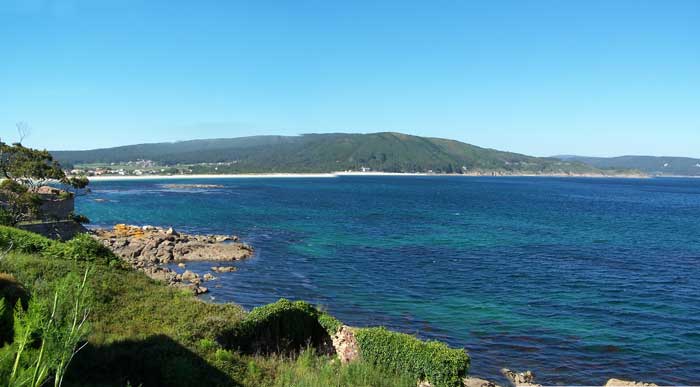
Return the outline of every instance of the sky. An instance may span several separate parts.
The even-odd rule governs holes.
[[[22,121],[31,129],[23,144],[46,149],[88,149],[138,143],[269,134],[297,135],[302,133],[394,131],[418,135],[451,138],[481,146],[541,156],[568,154],[603,156],[638,154],[700,157],[700,0],[466,1],[362,1],[344,1],[12,0],[1,0],[0,5],[0,137],[4,142],[16,140],[15,124]]]

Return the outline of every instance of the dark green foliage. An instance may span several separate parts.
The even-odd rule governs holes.
[[[41,201],[39,196],[29,190],[26,186],[7,178],[0,183],[0,224],[5,225],[14,225],[20,222],[33,218],[38,212]]]
[[[6,249],[11,247],[13,251],[18,251],[24,253],[42,253],[58,242],[54,242],[54,241],[37,234],[7,226],[0,226],[0,248]]]
[[[14,224],[14,220],[12,214],[8,210],[1,206],[0,207],[0,226],[10,226]]]
[[[0,273],[0,309],[3,309],[0,313],[0,347],[12,340],[14,334],[13,325],[13,310],[18,304],[25,309],[28,307],[29,295],[25,288],[19,283],[16,280],[12,275],[4,273]]]
[[[85,216],[86,215],[72,213],[69,215],[69,219],[73,220],[75,222],[83,224],[88,224],[90,223],[90,219]]]
[[[79,234],[70,240],[65,242],[56,242],[44,252],[45,256],[74,260],[89,261],[98,260],[109,261],[118,259],[108,248],[87,234]]]
[[[302,301],[291,302],[285,299],[281,299],[275,303],[255,308],[238,324],[232,332],[223,334],[220,341],[227,347],[238,349],[247,353],[294,353],[309,345],[322,349],[326,349],[330,343],[330,334],[319,322],[320,312],[310,304]]]
[[[427,380],[436,386],[459,386],[466,375],[469,367],[469,357],[463,349],[452,349],[443,343],[432,341],[424,342],[410,335],[390,331],[383,328],[364,328],[357,329],[355,335],[359,345],[362,358],[366,361],[385,367],[390,370],[409,375],[419,380]]]
[[[52,155],[47,150],[37,150],[25,147],[18,143],[10,145],[0,141],[0,175],[4,178],[20,183],[26,186],[32,186],[37,182],[41,183],[42,181],[51,180],[65,181],[66,177],[58,162],[54,160]]]
[[[227,162],[231,164],[215,166],[195,165],[190,167],[193,173],[253,173],[276,172],[328,172],[348,170],[359,170],[362,166],[376,171],[395,172],[427,172],[431,170],[437,173],[488,172],[511,173],[596,173],[600,170],[578,163],[549,158],[541,158],[483,148],[452,140],[421,137],[395,133],[351,134],[331,134],[311,134],[290,137],[276,136],[263,136],[228,139],[198,140],[173,143],[146,144],[86,151],[55,151],[54,156],[64,164],[124,162],[140,159],[152,160],[167,165]]]
[[[47,258],[56,258],[80,261],[93,261],[98,260],[110,264],[117,265],[120,261],[109,249],[87,234],[80,234],[70,240],[65,242],[55,241],[34,233],[6,226],[0,226],[0,248],[12,248],[13,251],[17,251],[25,253],[37,253]]]
[[[324,312],[319,312],[318,321],[321,326],[327,331],[329,335],[333,335],[343,326],[342,322],[337,319],[329,314]]]

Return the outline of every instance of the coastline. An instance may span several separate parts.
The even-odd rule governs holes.
[[[555,177],[614,178],[642,179],[653,178],[653,176],[638,174],[619,174],[615,175],[593,174],[528,174],[524,173],[510,174],[482,173],[448,174],[422,173],[371,172],[332,172],[330,173],[269,173],[247,174],[200,174],[178,175],[142,175],[138,176],[134,175],[122,176],[89,176],[90,181],[117,181],[140,180],[174,180],[197,179],[245,179],[268,178],[334,178],[350,176],[398,176],[409,177],[413,176],[432,177]]]

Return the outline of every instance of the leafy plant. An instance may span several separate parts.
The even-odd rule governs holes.
[[[411,376],[417,380],[427,380],[436,386],[459,386],[467,373],[470,361],[466,352],[462,349],[451,349],[444,343],[433,341],[424,342],[410,335],[390,331],[382,327],[357,329],[355,335],[359,345],[362,359],[390,370]]]
[[[52,378],[56,387],[61,385],[66,371],[75,354],[86,344],[85,340],[88,331],[87,320],[89,312],[87,288],[88,269],[81,280],[72,276],[66,277],[58,286],[50,303],[43,299],[31,298],[26,312],[19,302],[14,310],[14,342],[0,349],[0,357],[13,359],[9,369],[5,367],[0,368],[0,381],[7,386],[24,386],[37,387],[42,385]]]

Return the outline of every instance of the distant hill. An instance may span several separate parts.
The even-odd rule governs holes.
[[[320,172],[329,172],[370,168],[374,171],[395,172],[477,173],[512,174],[615,174],[610,170],[602,170],[574,161],[564,161],[553,158],[541,158],[483,148],[453,140],[429,138],[389,132],[368,134],[309,134],[298,136],[257,136],[226,139],[197,140],[169,143],[143,144],[82,151],[52,151],[56,159],[67,167],[78,164],[116,163],[140,160],[151,160],[163,165],[172,165],[214,163],[228,163],[216,171],[220,173]]]
[[[599,168],[637,169],[651,175],[666,176],[700,176],[700,159],[681,157],[632,156],[625,156],[605,158],[603,157],[590,157],[566,155],[556,156],[555,157],[565,161],[578,161]]]

